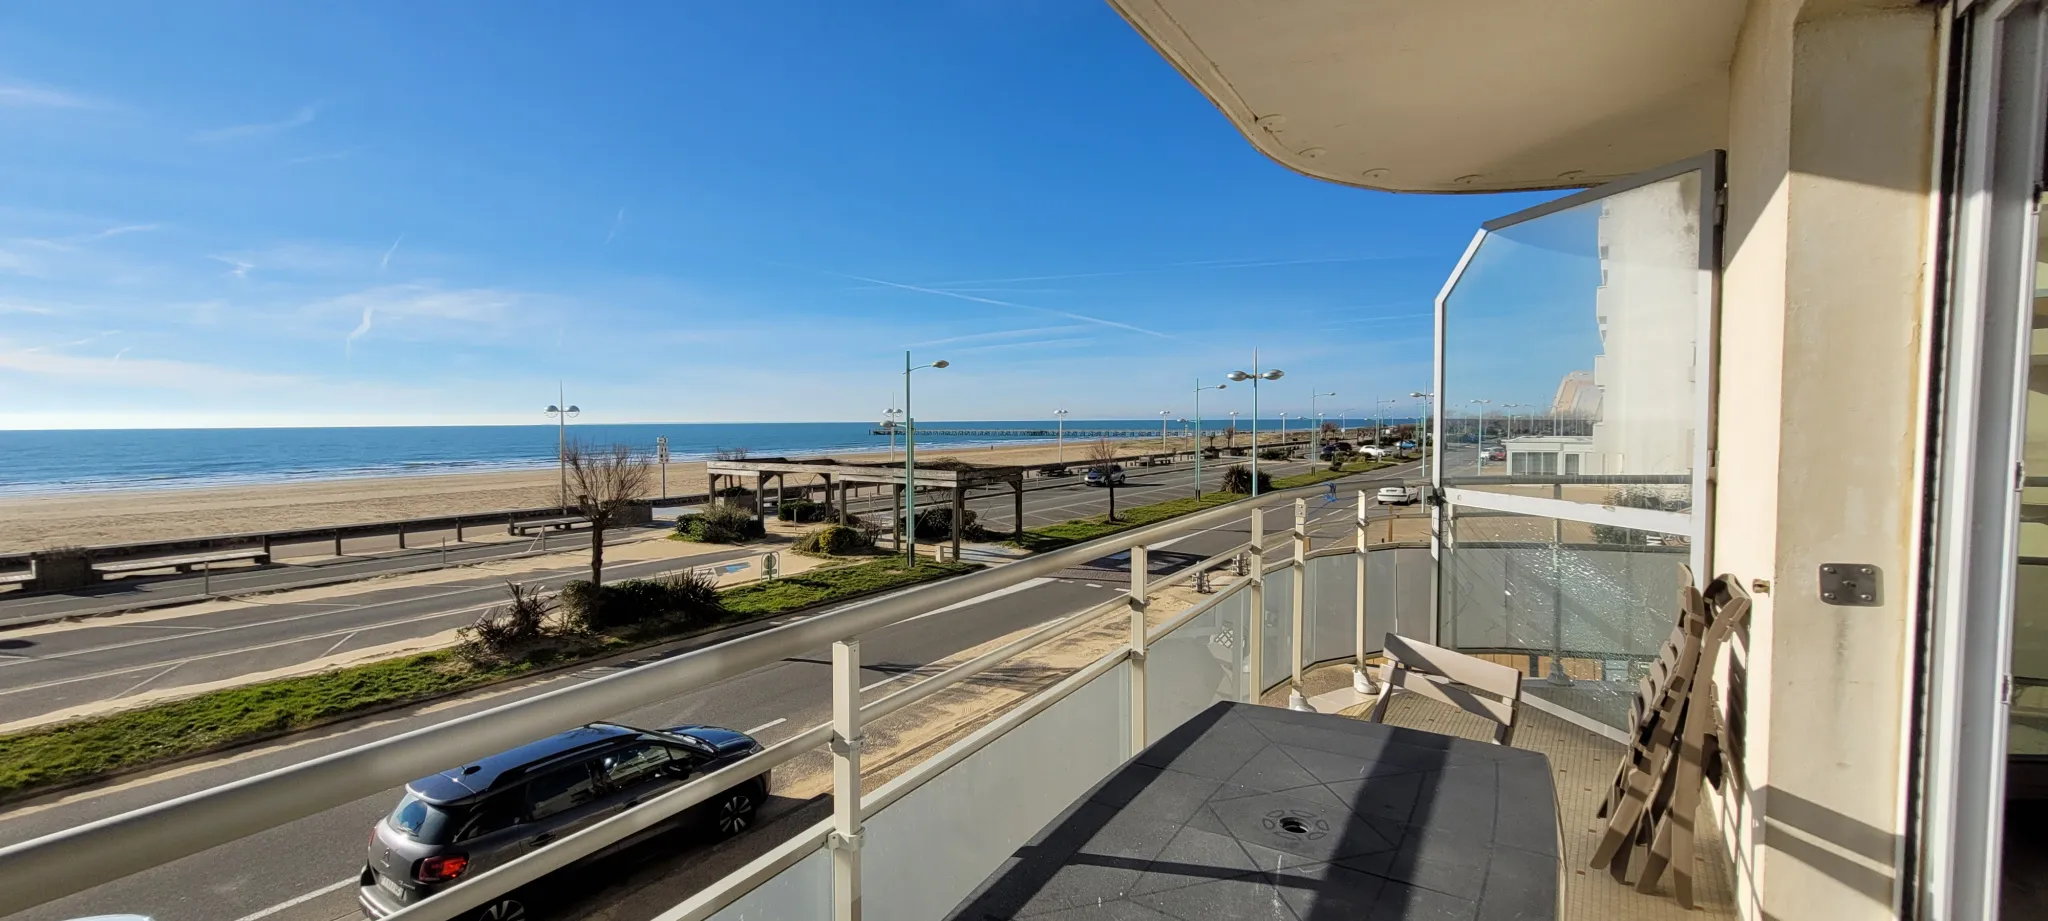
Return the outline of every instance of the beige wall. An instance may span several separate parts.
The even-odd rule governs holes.
[[[1936,10],[1906,3],[1753,1],[1731,67],[1729,189],[1722,312],[1714,571],[1770,582],[1769,594],[1758,594],[1749,637],[1736,656],[1738,674],[1721,682],[1744,726],[1743,776],[1719,805],[1736,853],[1745,917],[1779,919],[1892,917],[1906,769],[1904,739],[1922,440],[1933,140],[1938,86]],[[1880,607],[1841,607],[1819,601],[1818,566],[1825,562],[1875,563],[1885,574]]]

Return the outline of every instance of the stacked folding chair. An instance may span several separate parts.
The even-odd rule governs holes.
[[[1606,823],[1590,865],[1595,869],[1606,867],[1616,879],[1625,882],[1631,865],[1640,866],[1635,886],[1641,892],[1654,892],[1668,868],[1672,872],[1674,896],[1684,908],[1694,908],[1693,881],[1695,831],[1702,784],[1711,777],[1718,783],[1718,753],[1724,748],[1714,703],[1716,692],[1711,679],[1721,652],[1747,615],[1750,599],[1731,576],[1720,577],[1703,592],[1691,587],[1691,573],[1686,570],[1679,598],[1679,618],[1649,674],[1642,679],[1631,707],[1632,742],[1598,814]]]

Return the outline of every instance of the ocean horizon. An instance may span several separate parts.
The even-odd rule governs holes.
[[[539,469],[556,464],[557,428],[551,424],[530,425],[395,426],[276,428],[39,430],[0,430],[0,495],[13,496],[82,491],[242,485],[387,476]],[[708,459],[721,450],[744,449],[754,456],[790,456],[887,451],[890,442],[874,422],[787,422],[779,423],[684,423],[570,424],[570,439],[599,444],[624,443],[652,453],[658,437],[667,436],[672,463]],[[945,429],[1057,429],[1054,420],[920,422],[919,447],[938,450],[1054,442],[1054,437],[1039,435],[947,435]],[[1092,428],[1156,432],[1160,420],[1069,420],[1065,423],[1070,442]],[[1203,431],[1222,432],[1231,421],[1205,420]],[[1176,436],[1193,429],[1175,420],[1168,427]],[[1260,428],[1277,432],[1278,418]],[[1300,420],[1289,419],[1289,430],[1300,431]]]

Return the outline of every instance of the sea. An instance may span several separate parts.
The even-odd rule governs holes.
[[[0,495],[29,495],[87,490],[154,489],[542,468],[556,463],[557,427],[546,424],[517,426],[453,426],[0,431]],[[700,460],[725,450],[744,449],[752,456],[796,456],[887,450],[890,440],[873,422],[572,424],[567,436],[586,443],[630,445],[653,452],[657,438],[666,437],[672,461]],[[1048,435],[989,433],[993,430],[1052,432],[1056,422],[1041,420],[919,422],[920,451],[1053,441]],[[1085,420],[1066,419],[1067,441],[1089,438],[1088,430],[1158,431],[1160,420]],[[1206,431],[1222,431],[1231,421],[1205,420]],[[1192,428],[1175,420],[1167,428],[1176,436]]]

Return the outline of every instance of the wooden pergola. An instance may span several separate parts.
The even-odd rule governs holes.
[[[745,486],[754,492],[756,517],[765,522],[765,496],[769,479],[775,479],[778,498],[787,490],[787,476],[814,477],[823,484],[826,504],[842,525],[847,522],[846,496],[849,485],[891,486],[895,500],[891,506],[891,534],[901,534],[905,471],[900,464],[855,464],[821,460],[768,459],[711,460],[706,464],[711,501],[716,501],[724,487]],[[1008,485],[1014,498],[1014,536],[1022,538],[1024,514],[1024,481],[1027,471],[1038,468],[1021,466],[974,466],[949,463],[939,466],[918,466],[916,474],[918,492],[949,491],[953,525],[951,537],[953,559],[958,559],[967,492],[979,488]],[[810,483],[800,484],[808,491]]]

